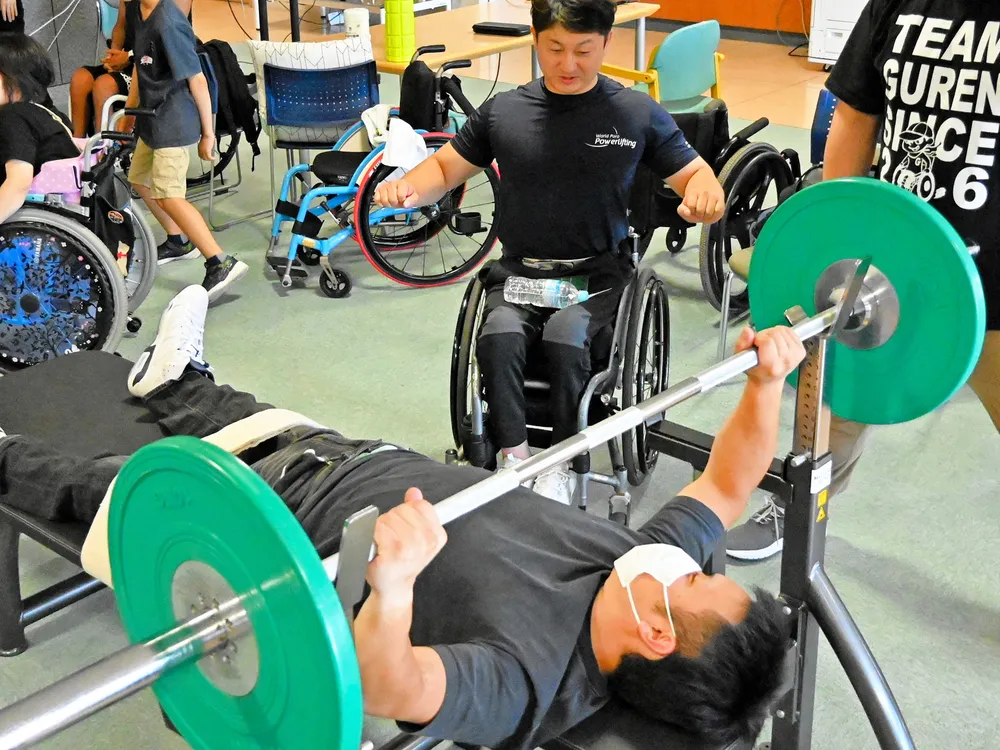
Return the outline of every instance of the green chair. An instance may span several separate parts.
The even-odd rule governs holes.
[[[718,50],[721,37],[720,25],[716,20],[710,20],[684,27],[670,34],[651,54],[647,68],[658,73],[660,93],[659,100],[666,110],[672,113],[702,113],[713,99],[721,99],[720,65],[724,57]],[[648,90],[644,84],[639,84],[634,88],[644,91]],[[710,96],[703,96],[706,91],[710,91]]]

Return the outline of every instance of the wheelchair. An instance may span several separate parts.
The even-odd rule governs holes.
[[[599,331],[591,343],[592,373],[578,407],[578,425],[581,430],[611,415],[657,395],[668,387],[670,360],[670,323],[668,297],[662,282],[651,268],[638,268],[624,290],[614,323]],[[451,426],[456,449],[449,452],[449,459],[492,470],[496,468],[499,446],[491,434],[489,396],[481,380],[476,355],[477,338],[483,321],[487,289],[484,284],[492,263],[487,263],[470,281],[463,297],[457,322],[451,360],[450,395]],[[608,517],[627,526],[630,516],[630,494],[627,486],[640,487],[655,468],[659,453],[648,445],[646,427],[640,426],[608,441],[613,474],[606,475],[592,471],[589,451],[573,459],[572,468],[579,476],[576,485],[576,502],[584,510],[588,502],[588,479],[613,487]],[[541,449],[551,446],[551,422],[548,403],[548,384],[540,336],[528,349],[525,383],[529,446]],[[638,235],[632,235],[632,261],[638,267],[641,254]]]
[[[401,175],[400,171],[383,163],[384,145],[377,145],[367,151],[346,150],[348,146],[366,134],[364,123],[356,121],[330,150],[320,153],[311,163],[291,167],[281,183],[266,261],[276,271],[284,287],[291,286],[294,278],[303,279],[309,275],[303,265],[323,265],[319,287],[329,298],[345,297],[353,286],[347,273],[330,265],[328,257],[333,249],[349,238],[356,240],[367,259],[386,277],[406,286],[429,287],[454,282],[478,266],[491,251],[497,239],[499,202],[499,175],[495,166],[454,189],[432,205],[409,209],[378,208],[373,201],[378,184]],[[460,84],[447,71],[472,65],[468,60],[449,62],[433,73],[418,57],[422,54],[445,51],[442,45],[419,48],[402,78],[400,109],[393,113],[416,130],[431,153],[445,146],[454,135],[457,110],[467,116],[476,110],[462,93]],[[288,253],[273,254],[284,223],[293,223]],[[288,200],[295,184],[300,182],[305,193],[298,203]],[[333,218],[334,232],[325,238],[320,235],[326,218]],[[274,111],[270,83],[264,86],[270,112]],[[307,184],[308,173],[319,181],[318,187]]]
[[[707,298],[716,309],[720,309],[728,260],[734,252],[753,245],[761,216],[768,210],[765,204],[773,206],[778,197],[802,176],[798,154],[794,150],[778,151],[773,145],[749,140],[769,125],[767,118],[761,118],[730,138],[727,108],[722,100],[713,100],[702,114],[682,113],[673,116],[691,145],[713,169],[726,192],[727,206],[724,217],[714,225],[702,228],[699,246],[699,266],[702,285]],[[667,249],[674,254],[685,248],[688,230],[693,226],[676,213],[682,199],[644,168],[640,168],[630,204],[630,214],[644,251],[650,243],[654,232],[659,227],[667,227]],[[733,306],[742,311],[748,306],[745,290],[732,296]]]
[[[134,138],[128,133],[103,132],[84,142],[81,157],[45,163],[33,183],[24,206],[0,227],[0,370],[17,369],[83,349],[114,351],[126,330],[137,333],[142,321],[133,315],[152,288],[156,270],[156,244],[150,227],[131,203],[128,186],[115,171],[119,158],[130,151]]]

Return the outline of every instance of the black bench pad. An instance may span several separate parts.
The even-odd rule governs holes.
[[[0,378],[0,426],[9,434],[23,434],[43,440],[64,452],[85,457],[108,453],[129,455],[144,445],[164,437],[164,433],[142,405],[128,393],[126,381],[132,362],[105,352],[84,351],[51,360],[28,369],[12,373]],[[88,529],[85,524],[49,522],[0,503],[0,517],[23,533],[79,565],[79,554]]]
[[[612,700],[608,705],[591,717],[556,739],[545,744],[543,750],[752,750],[752,744],[742,743],[723,745],[709,744],[666,724],[645,717],[621,702]]]

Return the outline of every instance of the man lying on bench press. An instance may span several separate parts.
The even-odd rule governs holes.
[[[366,575],[372,590],[354,622],[366,713],[397,720],[407,731],[495,748],[528,750],[565,732],[601,708],[613,692],[642,712],[722,743],[757,735],[778,688],[787,635],[775,598],[758,589],[753,598],[725,576],[700,573],[703,564],[741,513],[776,451],[783,380],[804,358],[803,345],[789,328],[743,332],[737,348],[759,347],[760,366],[751,371],[740,404],[719,433],[706,471],[636,531],[545,499],[522,487],[451,524],[449,543],[430,502],[446,497],[489,476],[476,468],[449,466],[379,440],[354,440],[320,427],[296,427],[240,455],[283,498],[323,557],[336,552],[345,518],[371,504],[381,509],[375,536],[378,552]],[[169,433],[205,437],[232,423],[268,408],[250,395],[213,382],[203,356],[203,330],[208,298],[196,285],[181,292],[165,310],[156,338],[129,374],[129,387]],[[0,501],[50,519],[91,521],[126,457],[75,458],[25,436],[0,437]]]

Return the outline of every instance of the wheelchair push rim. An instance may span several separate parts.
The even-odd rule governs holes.
[[[455,336],[453,342],[451,364],[450,409],[453,439],[457,450],[464,449],[464,432],[463,423],[472,410],[472,400],[475,395],[473,388],[476,341],[476,322],[480,317],[485,299],[485,287],[478,276],[472,278],[464,294],[456,324]]]
[[[670,327],[669,305],[662,281],[649,269],[644,269],[640,274],[631,306],[622,376],[622,408],[626,409],[651,398],[666,389],[669,385]],[[640,426],[624,433],[622,437],[623,458],[629,482],[633,486],[640,486],[655,467],[659,453],[648,444],[646,427]]]
[[[769,211],[776,204],[782,192],[792,184],[793,178],[791,169],[783,156],[771,144],[754,142],[739,149],[725,165],[718,178],[726,193],[727,207],[724,217],[714,225],[703,227],[700,242],[700,272],[703,289],[709,301],[717,310],[721,310],[723,290],[729,260],[736,250],[752,248]],[[747,289],[741,285],[739,291],[732,294],[730,300],[730,312],[736,316],[750,307]]]
[[[110,253],[95,235],[77,222],[49,211],[22,209],[0,228],[0,369],[18,369],[80,350],[114,350],[121,338],[125,325],[127,297],[121,275]]]
[[[428,287],[450,283],[463,277],[482,263],[496,244],[499,214],[499,176],[494,168],[488,169],[452,190],[433,206],[399,215],[404,218],[372,223],[370,218],[376,209],[373,203],[375,190],[395,169],[382,164],[380,154],[374,160],[362,180],[355,204],[354,225],[360,247],[373,266],[387,277],[407,286]],[[423,136],[430,151],[436,151],[448,143],[452,136],[445,134],[430,134]],[[464,214],[478,214],[478,219],[471,219],[475,230],[470,234],[461,223],[471,220]]]

